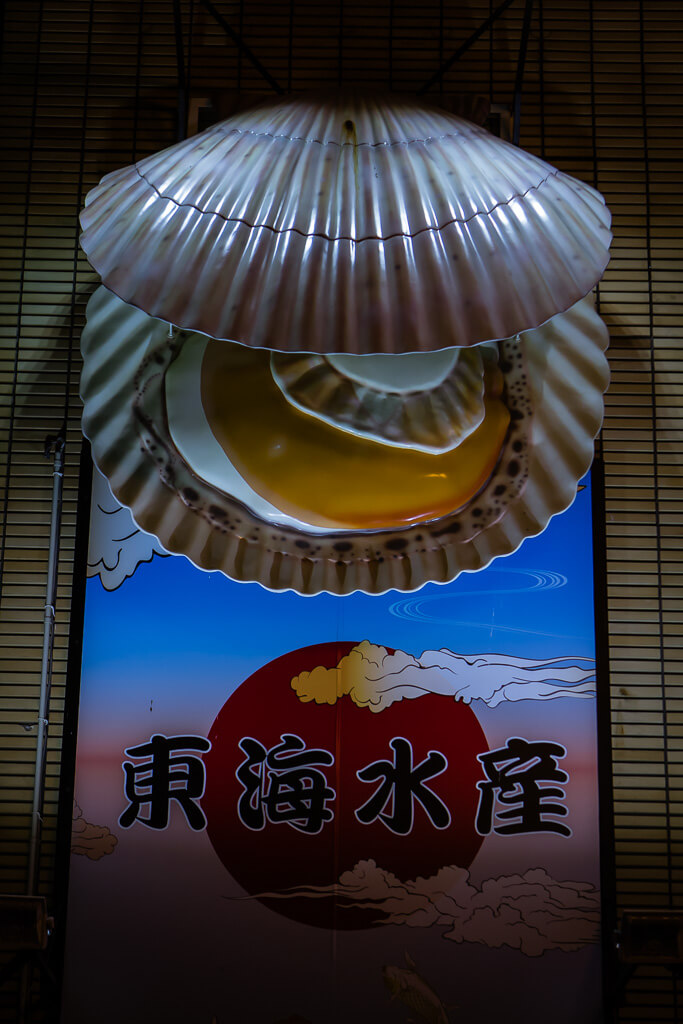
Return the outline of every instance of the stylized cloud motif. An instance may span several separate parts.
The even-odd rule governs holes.
[[[84,855],[92,860],[99,860],[104,856],[113,853],[118,841],[115,835],[105,826],[94,825],[84,820],[81,808],[74,803],[72,826],[71,853]]]
[[[360,908],[373,910],[383,915],[379,923],[421,928],[437,926],[443,929],[442,937],[456,943],[475,942],[495,948],[509,946],[530,957],[538,956],[551,949],[573,951],[598,940],[600,916],[599,891],[589,883],[553,880],[543,868],[530,869],[522,875],[503,876],[484,881],[480,887],[472,885],[468,871],[456,866],[443,867],[431,878],[402,882],[394,875],[378,867],[373,860],[359,861],[353,869],[342,874],[337,885],[304,887],[278,892],[260,893],[246,899],[335,898],[340,908]]]
[[[151,561],[155,554],[163,556],[169,555],[155,537],[140,530],[135,523],[129,510],[121,505],[112,495],[105,477],[94,467],[91,520],[87,569],[88,578],[99,575],[103,586],[110,591],[117,589],[128,577],[132,576],[139,564]]]
[[[376,714],[399,700],[416,698],[428,693],[436,693],[469,703],[480,699],[492,708],[505,701],[515,702],[523,699],[546,700],[561,697],[592,697],[595,693],[595,669],[592,660],[567,656],[539,661],[498,654],[458,655],[446,649],[424,652],[419,659],[400,651],[391,654],[383,647],[364,641],[340,660],[336,668],[328,669],[321,666],[292,678],[291,685],[301,701],[331,704],[346,694],[360,707],[367,707]],[[587,667],[577,667],[576,662],[589,662]]]

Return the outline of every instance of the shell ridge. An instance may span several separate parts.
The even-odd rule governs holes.
[[[232,135],[249,135],[260,138],[283,139],[288,141],[325,146],[364,148],[390,147],[436,142],[444,140],[461,138],[464,133],[460,131],[438,135],[427,136],[420,138],[416,137],[408,139],[386,140],[375,142],[356,142],[352,141],[340,142],[331,139],[324,140],[300,136],[288,135],[284,133],[259,132],[254,130],[234,128],[225,131],[218,125],[215,130],[226,138]]]
[[[189,203],[180,203],[172,197],[165,195],[135,166],[135,171],[146,184],[160,199],[171,203],[179,209],[193,209],[202,215],[220,218],[231,223],[240,224],[252,230],[264,230],[277,234],[293,233],[305,238],[321,238],[330,242],[349,241],[358,244],[368,241],[386,241],[396,238],[414,238],[426,232],[440,232],[454,224],[466,224],[478,217],[488,217],[497,210],[521,199],[538,190],[547,182],[562,172],[553,170],[536,185],[532,185],[524,192],[495,204],[488,209],[475,212],[464,218],[453,217],[437,225],[426,225],[410,233],[402,232],[393,232],[384,236],[373,234],[358,238],[348,235],[333,235],[322,232],[304,232],[295,227],[279,228],[263,223],[251,223],[240,217],[229,217],[217,211],[209,211]]]

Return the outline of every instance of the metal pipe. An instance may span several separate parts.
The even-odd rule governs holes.
[[[51,687],[57,577],[61,516],[65,441],[64,436],[45,438],[45,456],[54,451],[53,484],[47,581],[45,602],[40,694],[31,826],[27,880],[27,895],[37,895],[39,884],[39,861],[43,814],[50,691]]]

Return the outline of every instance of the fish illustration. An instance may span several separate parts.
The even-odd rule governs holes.
[[[435,992],[417,971],[416,965],[410,956],[406,951],[405,955],[406,967],[384,966],[382,970],[384,982],[391,994],[391,999],[399,998],[415,1015],[414,1024],[449,1024],[446,1008]]]

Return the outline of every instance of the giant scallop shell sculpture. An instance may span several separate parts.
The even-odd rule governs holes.
[[[187,554],[198,566],[299,593],[406,590],[482,568],[498,555],[509,553],[572,502],[578,481],[590,464],[607,382],[606,332],[588,295],[608,263],[609,215],[598,192],[465,121],[407,99],[344,97],[271,101],[133,166],[108,175],[87,198],[82,246],[104,283],[90,302],[83,340],[84,429],[114,493],[167,549]]]

